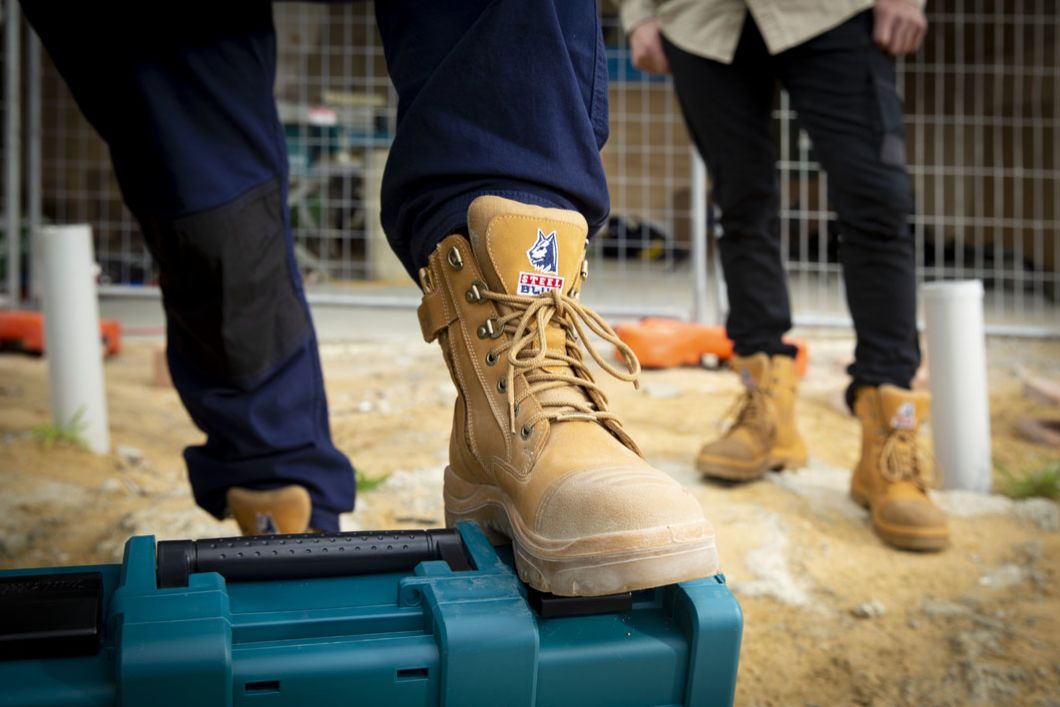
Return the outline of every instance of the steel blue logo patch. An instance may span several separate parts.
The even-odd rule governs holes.
[[[898,408],[895,415],[891,419],[890,424],[893,429],[906,430],[915,429],[917,424],[916,411],[915,405],[911,402],[904,402]]]

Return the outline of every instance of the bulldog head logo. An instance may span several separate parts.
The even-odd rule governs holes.
[[[890,425],[893,429],[900,430],[911,430],[916,428],[917,424],[916,410],[915,405],[911,402],[903,402],[897,409],[895,414],[890,421]]]
[[[542,230],[538,228],[536,241],[527,252],[530,263],[538,272],[558,273],[558,250],[556,242],[556,232],[554,231],[547,235]]]

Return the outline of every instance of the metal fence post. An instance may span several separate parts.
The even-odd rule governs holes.
[[[5,36],[5,65],[6,69],[4,102],[5,114],[5,135],[4,142],[6,161],[5,200],[7,251],[7,287],[10,307],[17,308],[20,300],[21,231],[20,210],[21,206],[20,183],[21,179],[20,100],[20,38],[21,22],[20,5],[16,2],[7,2],[4,8]]]
[[[692,321],[702,324],[710,323],[707,302],[708,277],[707,258],[708,244],[707,203],[707,177],[705,164],[697,149],[691,145],[692,160],[691,189],[692,223],[692,263],[694,294],[692,313]]]
[[[31,28],[27,38],[27,124],[26,131],[28,140],[27,169],[27,202],[29,242],[27,250],[27,273],[29,284],[28,298],[33,307],[40,304],[40,284],[38,256],[38,245],[42,216],[42,163],[41,140],[41,46],[39,38]]]

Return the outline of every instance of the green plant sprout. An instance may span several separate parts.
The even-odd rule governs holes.
[[[65,444],[77,447],[83,447],[87,444],[82,436],[85,426],[83,418],[84,407],[78,409],[68,422],[58,424],[51,422],[44,423],[33,428],[33,436],[41,445],[45,449],[50,449],[57,444]]]
[[[1021,478],[1014,477],[1002,463],[995,461],[995,466],[1005,479],[1004,493],[1010,497],[1019,499],[1023,498],[1040,497],[1051,499],[1060,498],[1060,461],[1053,461]]]

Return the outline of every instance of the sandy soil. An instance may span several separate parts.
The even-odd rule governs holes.
[[[846,497],[849,469],[857,458],[858,427],[836,404],[844,383],[842,364],[851,354],[848,337],[810,332],[812,362],[800,402],[800,423],[813,455],[808,468],[744,486],[724,487],[701,482],[690,463],[701,443],[718,432],[716,424],[738,390],[734,376],[722,372],[683,370],[645,373],[642,391],[609,383],[612,401],[652,462],[692,488],[715,523],[725,572],[744,609],[746,621],[737,703],[746,705],[875,704],[943,705],[986,704],[1060,705],[1060,518],[1055,502],[949,492],[936,496],[952,516],[953,548],[937,556],[900,553],[883,546],[870,531],[866,514]],[[185,479],[180,449],[201,439],[171,389],[151,386],[152,346],[135,344],[106,364],[114,454],[98,457],[71,447],[41,448],[31,431],[49,419],[44,362],[11,354],[0,357],[0,567],[114,562],[129,534],[153,533],[162,538],[231,535],[235,524],[214,520],[194,506]],[[360,497],[357,510],[342,519],[344,528],[424,527],[443,522],[440,493],[454,393],[437,351],[418,342],[325,346],[323,354],[335,439],[366,477],[386,480]],[[989,347],[994,456],[1017,476],[1041,467],[1053,457],[1047,449],[1013,439],[1012,424],[1017,415],[1041,409],[1020,397],[1019,368],[1060,377],[1060,342],[992,341]]]

